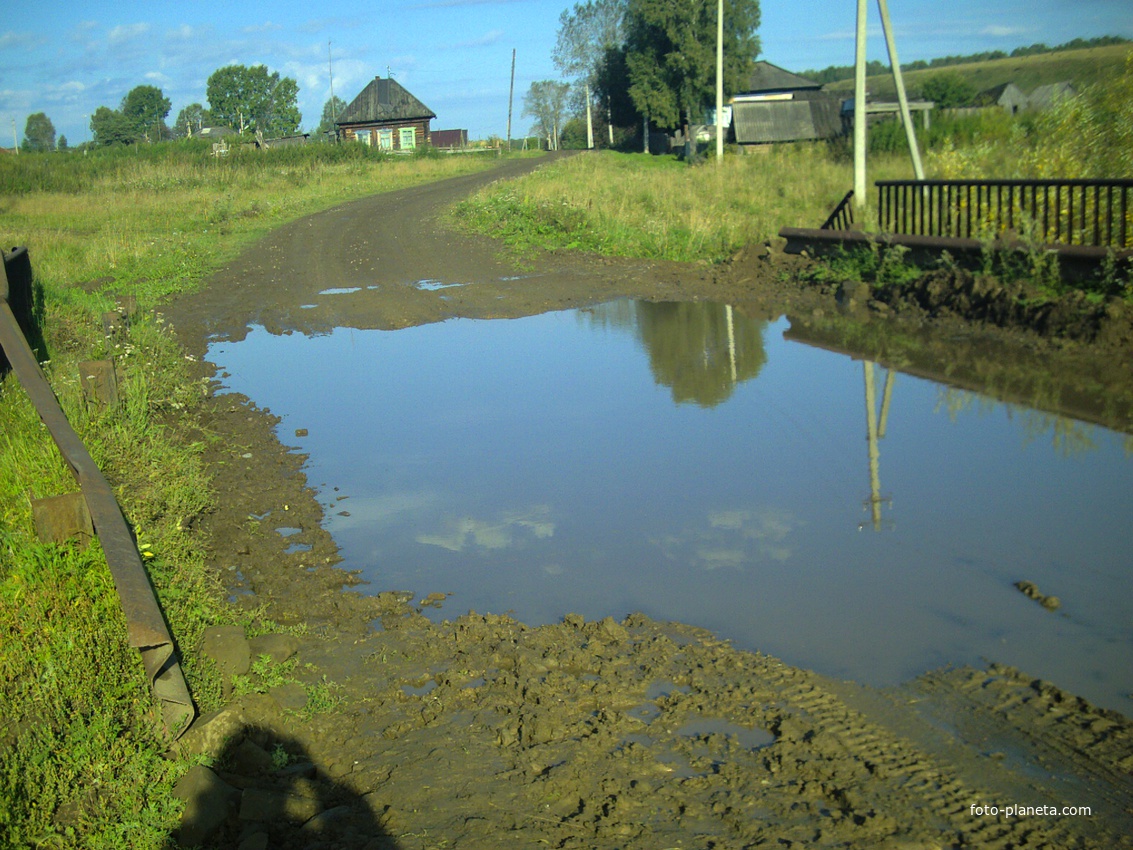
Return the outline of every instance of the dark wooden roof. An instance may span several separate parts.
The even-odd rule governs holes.
[[[376,77],[361,92],[338,117],[336,121],[337,125],[362,124],[395,121],[408,121],[436,117],[435,113],[393,79]]]
[[[746,87],[743,93],[783,92],[804,89],[821,89],[821,84],[807,78],[794,74],[768,62],[760,60],[756,62]]]

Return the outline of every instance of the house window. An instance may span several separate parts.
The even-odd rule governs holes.
[[[403,150],[410,150],[415,148],[416,144],[416,133],[414,128],[399,128],[399,147]]]
[[[372,144],[371,135],[371,130],[359,130],[356,134],[356,140],[369,146]]]
[[[379,148],[382,150],[392,150],[393,146],[392,139],[392,130],[386,129],[379,131]]]

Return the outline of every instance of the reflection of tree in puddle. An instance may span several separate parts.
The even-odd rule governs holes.
[[[977,412],[980,416],[992,413],[1002,407],[1010,419],[1018,420],[1022,428],[1025,445],[1034,442],[1048,434],[1055,450],[1064,457],[1070,457],[1098,449],[1093,425],[1067,416],[996,400],[971,391],[944,386],[940,391],[936,410],[946,410],[951,421],[956,421],[961,413]]]
[[[432,534],[421,534],[415,538],[418,543],[439,546],[457,553],[471,547],[489,550],[499,550],[526,543],[533,539],[545,539],[553,536],[555,529],[550,507],[545,505],[536,505],[524,511],[505,512],[498,520],[483,520],[470,517],[461,517],[445,521],[443,531]]]
[[[677,403],[694,402],[703,407],[715,406],[729,398],[737,383],[757,377],[766,360],[762,335],[765,323],[748,320],[737,321],[731,306],[705,303],[661,303],[639,302],[637,308],[640,338],[649,354],[652,371],[656,380],[672,389],[673,398]]]
[[[726,568],[741,569],[748,564],[759,561],[785,562],[793,555],[789,538],[793,531],[804,524],[797,517],[781,509],[767,507],[751,509],[729,509],[709,512],[706,517],[706,527],[692,528],[680,533],[662,536],[651,541],[661,548],[668,558],[694,565],[706,570]]]
[[[693,402],[703,407],[712,407],[728,399],[738,383],[757,377],[766,360],[762,334],[766,323],[737,315],[730,305],[699,302],[617,302],[587,311],[590,323],[612,327],[633,328],[649,356],[655,381],[671,388],[674,401],[681,403]]]

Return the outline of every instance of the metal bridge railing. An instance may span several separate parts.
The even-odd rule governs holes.
[[[980,240],[1010,235],[1036,244],[1073,245],[1123,250],[1133,246],[1133,179],[1034,179],[1026,180],[964,180],[878,181],[878,226],[883,233],[975,239]]]

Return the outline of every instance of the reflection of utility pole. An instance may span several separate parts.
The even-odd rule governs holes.
[[[892,369],[888,369],[883,395],[879,423],[876,404],[876,391],[873,362],[863,361],[867,420],[867,439],[869,448],[870,496],[867,502],[871,515],[871,523],[874,531],[882,530],[881,506],[884,501],[891,505],[892,499],[881,496],[880,487],[879,454],[879,441],[885,434],[895,375]],[[858,528],[865,528],[863,522]]]
[[[736,384],[737,376],[733,311],[731,305],[726,305],[726,316],[731,374],[732,385]]]

